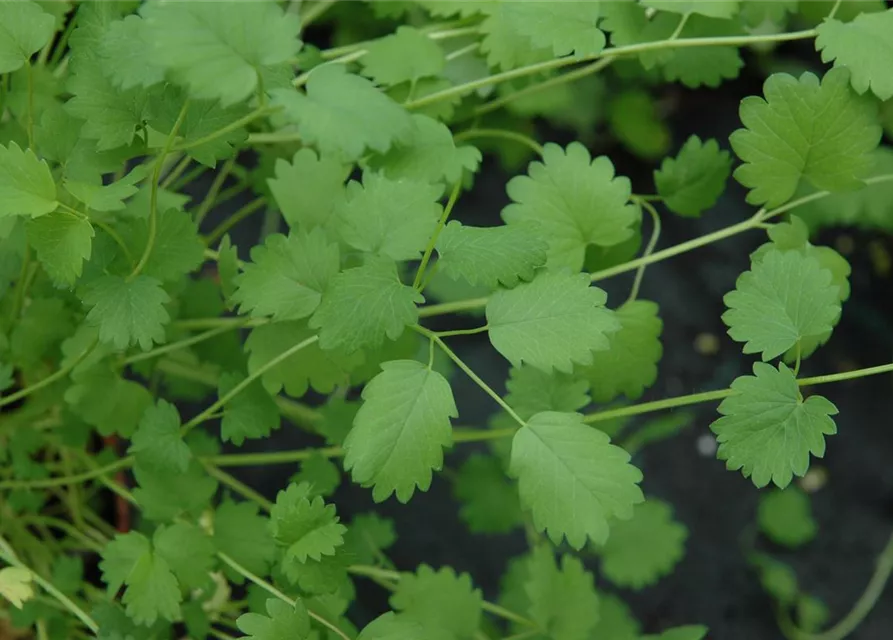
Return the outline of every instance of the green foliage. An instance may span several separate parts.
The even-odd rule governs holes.
[[[52,212],[58,207],[56,186],[46,161],[39,160],[30,149],[23,150],[13,141],[7,146],[0,145],[0,219],[9,216],[29,216],[36,218]]]
[[[55,20],[35,2],[25,1],[0,4],[0,73],[11,73],[26,64],[30,64],[31,55],[43,48],[52,37],[55,30]]]
[[[659,194],[667,206],[675,213],[685,216],[698,216],[704,211],[713,207],[724,190],[731,168],[731,160],[728,152],[721,151],[716,140],[708,140],[705,144],[696,136],[692,136],[682,147],[677,157],[664,160],[660,169],[654,173],[654,180]]]
[[[88,323],[98,328],[100,340],[120,350],[137,343],[143,351],[150,349],[153,344],[164,342],[164,325],[170,320],[164,305],[171,299],[162,288],[159,281],[148,276],[141,275],[131,280],[112,274],[95,279],[87,285],[83,295],[83,302],[90,310],[86,318]]]
[[[775,490],[762,494],[758,509],[757,517],[760,528],[772,541],[785,546],[796,548],[811,541],[817,533],[817,525],[812,516],[808,495],[794,485],[782,490]]]
[[[886,71],[893,62],[893,50],[890,46],[889,35],[893,26],[893,10],[889,10],[880,15],[861,14],[848,24],[834,19],[828,19],[817,28],[816,48],[822,51],[822,58],[824,62],[834,61],[835,66],[842,66],[851,70],[851,84],[858,94],[863,94],[870,89],[880,100],[888,100],[893,97],[893,82]]]
[[[296,560],[303,563],[309,558],[319,561],[322,555],[333,556],[335,549],[343,543],[343,535],[347,528],[340,524],[333,505],[326,505],[320,497],[311,498],[309,484],[290,484],[287,489],[280,491],[270,514],[272,532],[275,540],[285,548],[285,560]]]
[[[544,545],[533,550],[526,564],[526,579],[523,586],[525,594],[529,602],[529,612],[535,622],[547,631],[549,637],[559,640],[585,640],[600,617],[600,599],[594,588],[593,576],[586,571],[579,560],[569,555],[562,555],[560,565],[556,563],[553,551]]]
[[[162,400],[146,409],[140,422],[131,439],[132,443],[129,452],[135,456],[137,463],[144,467],[160,471],[173,471],[186,472],[193,454],[180,435],[180,417],[174,406]]]
[[[425,631],[424,636],[434,638],[471,638],[478,627],[481,615],[481,592],[473,587],[470,576],[466,574],[457,574],[449,567],[437,571],[426,565],[421,565],[415,574],[404,575],[391,598],[391,604],[394,609],[400,612],[399,616],[418,623]]]

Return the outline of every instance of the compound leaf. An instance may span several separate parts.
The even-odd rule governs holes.
[[[373,41],[368,45],[366,55],[360,59],[364,74],[380,85],[395,85],[404,82],[414,82],[423,77],[440,75],[445,65],[445,57],[442,48],[425,34],[410,26],[399,26],[395,33]]]
[[[586,543],[587,537],[599,544],[608,539],[609,519],[629,519],[633,513],[633,505],[644,500],[638,485],[642,477],[641,472],[629,463],[629,453],[611,444],[608,435],[583,423],[581,415],[573,413],[543,412],[533,416],[514,436],[511,455],[510,473],[518,478],[522,504],[531,510],[536,529],[546,532],[557,545],[564,536],[572,547],[579,549]]]
[[[448,638],[465,638],[473,636],[479,627],[482,610],[482,598],[480,590],[474,588],[470,575],[463,573],[457,575],[451,567],[445,567],[437,571],[424,564],[419,566],[415,574],[403,574],[396,590],[390,600],[392,608],[401,612],[400,617],[417,622],[427,631],[420,637],[443,637],[438,634],[446,632]]]
[[[683,146],[676,158],[668,158],[663,161],[660,169],[654,172],[654,178],[658,193],[669,209],[680,215],[694,217],[715,205],[719,197],[723,193],[731,168],[731,158],[728,152],[720,150],[718,143],[713,139],[703,142],[696,136],[692,136]]]
[[[783,251],[773,249],[766,252],[763,258],[738,278],[735,289],[723,298],[728,309],[722,317],[729,329],[728,333],[735,341],[744,342],[744,353],[761,353],[763,360],[767,361],[782,354],[802,340],[822,335],[832,330],[840,313],[839,287],[833,281],[833,274],[816,259],[795,250]]]
[[[98,278],[87,285],[82,300],[90,309],[87,315],[87,323],[99,328],[99,340],[121,350],[137,343],[143,351],[150,349],[153,343],[162,343],[165,338],[163,325],[169,321],[169,316],[164,306],[170,299],[158,280],[142,274],[131,280],[118,276],[107,275]]]
[[[13,141],[7,146],[0,145],[0,219],[10,216],[28,216],[35,218],[53,212],[58,206],[55,182],[46,161],[38,159],[30,149],[23,150]]]
[[[824,436],[836,434],[836,426],[832,418],[839,410],[823,396],[814,395],[804,399],[792,371],[782,363],[777,369],[765,363],[757,362],[753,366],[754,376],[740,376],[730,385],[734,394],[723,400],[719,408],[720,418],[710,426],[719,441],[718,458],[726,461],[728,469],[736,470],[740,469],[745,477],[750,477],[757,487],[765,487],[771,480],[780,488],[786,487],[794,475],[803,476],[808,468],[810,454],[822,458],[825,450]]]
[[[629,179],[615,176],[613,164],[607,157],[602,156],[593,160],[583,144],[573,142],[565,149],[551,143],[545,145],[542,162],[537,161],[530,164],[527,176],[518,176],[509,181],[506,192],[514,202],[503,209],[502,216],[508,224],[536,222],[544,238],[549,242],[549,267],[565,266],[577,271],[583,267],[587,245],[609,247],[620,243],[633,236],[635,224],[640,215],[638,208],[628,202],[631,192]]]
[[[841,66],[848,68],[851,74],[850,81],[857,93],[863,94],[870,89],[881,100],[893,99],[893,78],[889,72],[893,62],[893,8],[883,13],[864,13],[847,23],[834,19],[825,20],[817,29],[816,49],[822,51],[822,60],[827,63],[833,60],[836,67]]]
[[[382,363],[382,372],[370,381],[362,393],[363,402],[344,444],[346,452],[344,468],[351,473],[354,481],[364,486],[373,486],[373,499],[381,503],[394,492],[400,502],[408,502],[417,487],[426,492],[432,480],[432,470],[439,470],[443,463],[443,448],[452,445],[451,419],[458,416],[450,385],[444,377],[420,363],[409,359]]]
[[[312,497],[310,484],[304,483],[298,484],[292,483],[286,489],[279,492],[276,501],[270,513],[272,531],[274,539],[285,548],[285,557],[304,563],[308,558],[319,561],[322,556],[333,556],[337,548],[343,544],[343,536],[347,529],[340,523],[334,505],[326,505],[321,497]]]
[[[169,470],[186,472],[193,454],[180,435],[181,422],[179,414],[174,406],[161,399],[155,404],[150,406],[145,410],[138,426],[131,439],[131,445],[128,452],[134,455],[139,465],[163,472]]]
[[[864,174],[872,168],[873,160],[870,152],[876,148],[881,136],[874,105],[854,95],[849,85],[849,71],[837,67],[827,72],[821,82],[812,73],[805,73],[798,79],[783,73],[772,74],[763,85],[765,98],[749,97],[741,102],[740,117],[745,127],[729,136],[734,152],[746,163],[735,170],[734,176],[742,184],[751,189],[746,200],[753,204],[777,207],[793,197],[803,179],[818,189],[840,191],[858,187]]]
[[[621,327],[612,312],[604,307],[607,297],[603,290],[590,286],[589,275],[547,271],[540,274],[531,282],[518,285],[515,289],[498,291],[489,299],[486,309],[490,339],[494,347],[516,367],[526,363],[546,371],[553,369],[570,373],[574,364],[591,364],[593,351],[609,349],[610,344],[608,335]]]

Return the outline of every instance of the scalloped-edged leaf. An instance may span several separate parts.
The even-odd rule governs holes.
[[[590,404],[589,385],[586,381],[565,373],[553,372],[548,373],[531,366],[512,367],[506,386],[508,391],[505,400],[524,420],[537,413],[545,411],[575,412]]]
[[[298,228],[308,232],[320,226],[333,234],[335,226],[335,210],[345,197],[344,181],[349,173],[349,168],[335,159],[324,156],[318,156],[314,150],[302,147],[289,162],[281,157],[277,159],[275,165],[275,177],[268,179],[267,183],[289,227],[293,229]]]
[[[67,212],[55,212],[29,221],[27,225],[28,239],[46,273],[57,283],[71,286],[81,276],[84,261],[89,260],[92,250],[92,240],[95,234],[93,227],[87,219]]]
[[[445,567],[437,571],[424,564],[419,566],[416,574],[403,574],[396,590],[390,600],[392,607],[400,612],[400,616],[416,622],[422,626],[425,632],[421,637],[467,638],[473,636],[479,627],[482,611],[482,598],[480,590],[474,588],[470,576],[464,573],[458,574],[450,567]]]
[[[270,513],[272,535],[277,543],[285,548],[286,557],[304,563],[308,558],[317,561],[323,556],[331,556],[335,554],[336,548],[342,545],[346,527],[341,525],[334,505],[326,505],[321,497],[312,497],[309,483],[298,484],[292,483],[286,489],[279,492]]]
[[[40,159],[29,149],[23,150],[14,142],[10,142],[8,146],[0,145],[0,220],[8,216],[28,216],[36,218],[53,212],[58,207],[56,186],[46,161]]]
[[[835,19],[827,19],[817,28],[818,36],[815,43],[816,49],[821,51],[823,63],[834,61],[835,67],[842,66],[848,68],[851,75],[850,80],[853,87],[859,94],[863,94],[870,89],[880,100],[888,100],[893,98],[893,75],[889,74],[893,63],[893,8],[883,13],[859,14],[852,22],[845,23]]]
[[[0,2],[0,74],[6,74],[17,70],[30,60],[31,56],[45,46],[51,39],[55,31],[55,20],[53,16],[45,12],[37,3],[28,1]]]
[[[711,139],[703,142],[696,136],[692,136],[685,143],[675,158],[667,158],[654,173],[654,180],[659,194],[669,209],[675,213],[689,217],[699,216],[702,212],[713,207],[724,190],[731,171],[731,160],[729,152],[720,150],[718,143]]]
[[[439,44],[420,31],[410,26],[403,25],[398,28],[395,33],[375,40],[369,43],[366,54],[360,60],[365,75],[381,85],[394,85],[409,81],[414,82],[423,77],[440,75],[445,65],[445,54]]]
[[[534,621],[547,632],[549,638],[557,640],[587,640],[593,637],[591,633],[600,617],[600,599],[595,589],[593,575],[586,571],[580,560],[568,554],[562,555],[560,567],[556,562],[552,549],[545,545],[541,545],[535,549],[526,563],[527,575],[523,587],[530,604],[530,614]]]
[[[86,318],[87,322],[99,329],[99,340],[121,350],[133,345],[138,345],[145,351],[151,348],[154,343],[162,343],[165,339],[164,326],[170,319],[164,305],[171,299],[155,278],[140,275],[131,280],[119,276],[107,275],[93,280],[87,285],[82,298],[85,305],[90,308]]]

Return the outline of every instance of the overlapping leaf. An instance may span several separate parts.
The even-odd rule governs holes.
[[[823,22],[817,29],[816,49],[821,51],[823,62],[834,61],[835,67],[842,66],[850,70],[852,87],[861,95],[870,89],[880,100],[888,100],[893,97],[893,78],[889,72],[893,62],[893,40],[890,35],[893,31],[893,8],[883,13],[877,14],[862,13],[848,24],[832,18]]]

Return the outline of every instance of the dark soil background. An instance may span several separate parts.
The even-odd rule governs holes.
[[[752,531],[759,491],[739,473],[726,471],[722,462],[699,454],[696,443],[716,417],[716,403],[694,406],[695,425],[669,441],[644,448],[633,461],[644,472],[644,491],[674,504],[677,518],[689,528],[685,557],[673,575],[639,592],[619,590],[648,633],[687,622],[707,624],[712,638],[723,640],[774,640],[780,637],[771,603],[741,551],[742,533]],[[798,552],[787,552],[761,541],[760,547],[794,566],[802,588],[827,603],[833,623],[846,613],[864,589],[893,523],[893,423],[893,383],[888,375],[823,387],[822,392],[839,407],[838,434],[828,439],[826,457],[811,464],[827,470],[827,483],[811,499],[820,534]],[[737,376],[749,373],[753,360],[725,335],[722,298],[749,265],[748,254],[766,238],[756,230],[654,265],[647,270],[640,297],[658,302],[664,323],[664,352],[659,379],[642,400],[651,400],[725,387]],[[343,519],[375,509],[395,520],[399,539],[389,555],[400,570],[411,570],[419,564],[448,565],[470,573],[489,599],[495,599],[507,559],[527,550],[522,532],[509,536],[471,536],[459,520],[449,481],[437,475],[430,491],[401,506],[393,499],[376,507],[369,491],[345,481],[334,498]],[[831,341],[803,364],[803,376],[887,363],[893,354],[893,280],[870,259],[869,242],[893,250],[891,237],[840,229],[825,231],[818,241],[843,249],[853,268],[852,295]],[[738,127],[737,106],[743,96],[760,94],[763,76],[748,63],[746,75],[715,90],[665,89],[675,107],[670,117],[675,151],[690,134],[717,138],[725,149],[729,133]],[[659,250],[745,219],[754,211],[744,200],[745,191],[733,179],[718,206],[695,221],[665,215]],[[481,225],[498,224],[508,178],[493,157],[486,157],[472,193],[461,197],[455,217]],[[496,390],[503,391],[508,365],[482,335],[455,340],[457,353]],[[497,407],[460,372],[452,379],[463,425],[484,425]],[[653,193],[651,173],[655,166],[635,159],[617,146],[593,148],[593,155],[609,154],[620,175],[631,177],[635,193]],[[852,639],[879,640],[893,637],[893,588],[889,588]],[[240,470],[240,477],[272,498],[297,468],[288,466]],[[385,591],[360,579],[354,620],[374,617],[388,606]],[[262,445],[273,450],[306,446],[310,440],[299,430],[285,427]],[[233,239],[243,250],[255,243],[260,232],[260,215],[237,226]],[[626,275],[601,283],[615,304],[627,296],[632,276]],[[703,333],[716,335],[720,348],[714,355],[702,355],[694,346],[695,337]],[[567,143],[572,137],[540,123],[537,140]],[[230,202],[206,221],[209,229],[245,201]],[[803,62],[816,56],[809,48],[785,47],[782,52]],[[453,469],[476,445],[461,445],[447,459]],[[467,317],[447,321],[458,327],[470,325]]]

